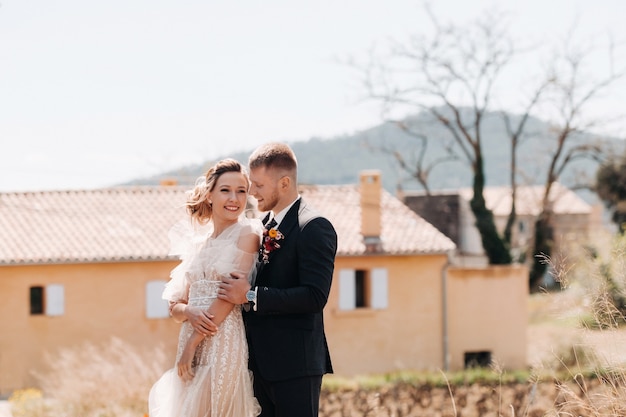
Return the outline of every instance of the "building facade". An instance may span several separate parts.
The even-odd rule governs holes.
[[[14,390],[38,385],[34,373],[45,369],[45,353],[74,348],[84,342],[105,343],[113,337],[123,340],[140,350],[162,346],[167,356],[174,359],[179,325],[170,318],[160,292],[178,260],[169,255],[168,228],[184,217],[185,189],[174,185],[93,190],[0,193],[0,315],[5,318],[0,323],[0,395],[7,395]],[[512,369],[526,367],[526,272],[522,267],[469,269],[450,266],[450,254],[455,251],[455,243],[381,187],[379,171],[362,172],[359,184],[332,186],[302,186],[300,195],[332,221],[338,233],[338,249],[332,287],[324,316],[335,373],[346,376],[402,370],[438,369],[457,370],[475,363],[484,364],[495,360]]]

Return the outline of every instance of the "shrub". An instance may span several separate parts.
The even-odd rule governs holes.
[[[13,417],[22,417],[39,416],[43,415],[44,409],[44,405],[42,392],[39,389],[29,388],[28,389],[18,390],[12,393],[8,400],[10,404]]]

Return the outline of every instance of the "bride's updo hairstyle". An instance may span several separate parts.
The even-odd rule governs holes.
[[[186,208],[192,219],[201,224],[206,224],[210,219],[212,215],[212,206],[209,202],[209,193],[213,190],[218,179],[221,175],[227,172],[238,172],[244,175],[248,184],[250,183],[248,174],[244,167],[237,161],[228,157],[218,162],[207,171],[205,175],[198,178],[194,187],[190,192],[186,204]]]

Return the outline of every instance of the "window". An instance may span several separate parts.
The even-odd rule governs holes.
[[[464,355],[464,365],[466,369],[473,368],[482,368],[491,366],[491,351],[478,351],[476,352],[466,352]]]
[[[64,314],[64,287],[59,284],[51,284],[46,286],[36,286],[30,287],[30,315],[61,316]]]
[[[363,270],[343,269],[339,271],[339,308],[342,310],[351,310],[368,308],[375,309],[384,309],[388,307],[388,293],[387,270],[383,268],[377,268],[370,270]]]
[[[366,279],[367,277],[366,271],[362,270],[356,270],[354,278],[355,278],[355,308],[362,308],[369,307],[369,280]]]
[[[162,294],[165,287],[166,281],[162,280],[154,280],[156,281],[151,281],[146,284],[146,309],[145,313],[147,318],[151,319],[160,318],[169,318],[168,302],[162,298]]]
[[[44,310],[44,288],[40,286],[30,287],[30,315],[39,315],[43,314]]]

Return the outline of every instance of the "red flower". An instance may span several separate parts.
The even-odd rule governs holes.
[[[266,265],[269,261],[269,254],[275,250],[279,249],[281,245],[277,242],[285,237],[281,232],[274,228],[264,230],[263,235],[261,249],[261,259]]]

